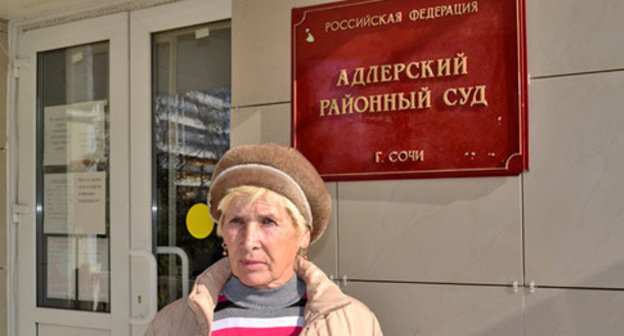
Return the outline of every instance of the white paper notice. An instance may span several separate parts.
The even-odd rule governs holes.
[[[44,174],[44,208],[43,225],[44,233],[66,233],[70,232],[70,227],[71,223],[69,222],[68,209],[70,203],[73,203],[68,194],[68,174]]]
[[[44,108],[44,148],[43,165],[48,166],[58,165],[66,166],[76,162],[94,162],[105,160],[106,136],[106,115],[105,111],[106,101],[92,101],[94,102],[78,103],[69,105],[49,106]]]
[[[68,117],[64,106],[53,106],[44,108],[44,165],[67,165],[67,142],[68,134],[67,129]]]
[[[73,179],[73,194],[72,219],[73,233],[82,234],[106,234],[106,172],[87,172],[83,173],[76,173],[70,174]]]
[[[84,172],[80,173],[56,174],[44,174],[44,210],[43,223],[44,233],[95,234],[106,234],[106,172]]]
[[[78,300],[94,302],[94,307],[101,302],[109,302],[109,260],[108,262],[109,248],[108,239],[104,238],[85,237],[79,240],[79,263]]]
[[[76,300],[76,240],[72,237],[47,237],[47,298]]]

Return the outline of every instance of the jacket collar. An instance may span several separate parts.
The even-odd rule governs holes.
[[[344,294],[334,282],[330,280],[322,270],[308,260],[298,257],[295,263],[295,270],[300,279],[306,284],[306,292],[308,299],[304,315],[304,324],[308,324],[317,318],[342,307],[350,303],[350,299]]]
[[[298,257],[295,263],[295,270],[298,276],[306,285],[307,302],[304,315],[304,324],[308,324],[317,318],[349,304],[350,300],[333,281],[329,280],[323,271],[308,260]],[[228,258],[222,258],[203,272],[196,280],[188,301],[191,308],[195,314],[202,330],[211,330],[215,306],[224,285],[232,274]]]
[[[196,280],[192,290],[189,296],[188,304],[196,316],[200,330],[207,335],[210,329],[211,331],[214,312],[214,308],[217,304],[219,295],[224,285],[231,275],[231,269],[227,258],[222,258],[204,271]]]

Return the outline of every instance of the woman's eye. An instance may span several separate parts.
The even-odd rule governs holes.
[[[266,217],[268,218],[262,218],[262,223],[265,224],[276,225],[277,223],[271,218]]]
[[[229,223],[234,224],[240,224],[244,223],[243,219],[239,217],[235,217],[231,219],[230,219]]]

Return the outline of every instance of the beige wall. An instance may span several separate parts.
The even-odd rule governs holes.
[[[335,203],[330,226],[324,237],[310,250],[310,257],[334,277],[350,279],[342,289],[368,304],[376,312],[386,335],[455,336],[509,335],[516,336],[620,335],[624,327],[624,198],[624,112],[624,70],[623,2],[618,0],[572,0],[563,5],[559,0],[526,0],[530,81],[529,104],[531,170],[515,177],[327,183]],[[290,139],[290,8],[321,3],[327,0],[232,0],[233,75],[232,145],[270,141],[288,144]],[[0,268],[0,336],[6,335],[6,140],[6,54],[0,52]],[[6,31],[0,22],[0,44],[6,48]],[[521,286],[516,292],[509,286],[516,280]],[[538,287],[533,291],[528,288],[532,281]]]
[[[517,177],[327,183],[334,198],[334,212],[328,233],[310,254],[331,275],[351,279],[343,289],[368,304],[376,312],[387,335],[619,335],[624,328],[624,248],[624,132],[624,94],[623,22],[618,13],[624,12],[624,2],[615,0],[583,1],[527,0],[527,13],[530,86],[530,170]],[[290,140],[290,11],[293,6],[304,6],[328,1],[233,0],[233,82],[232,145],[271,141],[288,144]],[[510,286],[516,280],[522,288],[515,292]],[[535,292],[528,289],[530,282],[536,282]]]
[[[5,51],[8,51],[7,24],[0,19],[0,336],[7,335],[8,331],[7,301],[8,293],[7,289],[8,271],[8,259],[7,261],[8,247],[7,233],[8,227],[6,221],[6,208],[7,182],[6,178],[7,172],[7,160],[6,137],[7,131],[6,127],[7,123],[7,89],[6,85],[7,81],[8,57]]]

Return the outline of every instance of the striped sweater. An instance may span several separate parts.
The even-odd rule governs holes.
[[[241,283],[236,277],[232,276],[224,287],[214,311],[214,321],[211,336],[294,336],[299,335],[303,324],[303,314],[307,299],[305,293],[305,284],[294,275],[292,279],[280,287],[274,289],[260,290],[248,287]]]

